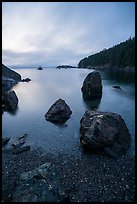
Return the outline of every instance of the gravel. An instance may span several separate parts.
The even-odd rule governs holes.
[[[46,162],[51,162],[55,164],[57,169],[58,174],[67,194],[68,194],[71,202],[135,202],[135,160],[134,156],[127,154],[123,156],[116,160],[112,158],[106,156],[88,153],[82,152],[77,156],[58,153],[56,154],[45,154],[39,149],[31,149],[17,155],[11,154],[11,151],[3,151],[2,154],[2,201],[5,202],[10,201],[13,192],[16,186],[16,182],[20,173],[26,172],[31,170]]]

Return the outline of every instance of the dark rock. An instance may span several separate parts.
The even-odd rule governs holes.
[[[16,80],[6,77],[2,76],[2,93],[4,93],[8,91],[15,85],[18,83]]]
[[[21,75],[14,71],[10,69],[3,64],[2,65],[2,76],[3,76],[14,79],[14,80],[19,81],[21,80]]]
[[[20,80],[23,82],[28,82],[32,80],[28,78]]]
[[[12,154],[19,154],[30,149],[30,146],[28,144],[27,146],[17,147],[13,149],[12,150]]]
[[[102,82],[100,73],[96,71],[92,71],[94,72],[89,73],[85,79],[83,83],[83,85],[81,89],[81,90],[83,94],[83,98],[88,100],[97,98],[101,98],[102,94]]]
[[[26,132],[25,134],[19,137],[19,139],[23,139],[24,138],[25,139],[28,134]]]
[[[120,86],[114,85],[113,84],[113,88],[119,89],[122,90]]]
[[[46,114],[45,115],[46,120],[51,122],[54,123],[64,123],[69,119],[71,114],[72,114],[72,111],[71,111],[69,106],[66,104],[64,100],[60,99],[58,99],[50,108]]]
[[[88,148],[94,151],[94,150],[98,152],[106,153],[111,156],[115,158],[117,158],[129,149],[131,138],[130,139],[130,134],[126,125],[124,121],[120,115],[115,113],[106,112],[86,111],[84,115],[80,121],[81,126],[80,127],[80,140],[83,147]]]
[[[42,70],[43,68],[42,67],[38,67],[37,71],[38,70]]]
[[[17,140],[15,141],[10,145],[16,148],[17,147],[19,147],[25,143],[25,142],[24,138],[23,140]]]
[[[12,197],[12,202],[64,202],[69,200],[65,192],[63,187],[60,182],[59,178],[58,178],[56,170],[54,165],[50,163],[46,163],[31,171],[23,173],[20,176],[19,181],[15,190]]]
[[[68,68],[76,68],[78,67],[67,65],[58,65],[60,66],[55,67],[59,69],[63,68],[67,69]]]
[[[2,138],[2,146],[6,144],[7,144],[10,139],[11,138],[9,138],[5,137],[7,138]]]
[[[17,110],[18,100],[16,93],[13,91],[9,92],[13,86],[17,84],[20,80],[21,82],[21,75],[10,69],[4,65],[2,63],[2,114],[4,110],[5,111],[11,111],[9,112]]]
[[[2,104],[5,105],[7,110],[13,110],[17,108],[18,102],[18,98],[15,92],[16,91],[9,91],[11,92],[4,93],[2,97]]]
[[[12,146],[16,148],[19,147],[25,143],[25,141],[27,134],[23,134],[25,135],[21,136],[14,141],[11,145]]]

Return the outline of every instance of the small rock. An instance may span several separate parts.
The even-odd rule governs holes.
[[[37,71],[38,70],[42,70],[43,68],[42,67],[38,67]]]
[[[113,88],[119,89],[122,90],[120,86],[114,85],[113,84]]]
[[[29,134],[25,134],[21,136],[20,135],[19,139],[26,138],[26,136]]]

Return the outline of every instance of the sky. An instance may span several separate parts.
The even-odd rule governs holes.
[[[126,40],[130,37],[135,37],[135,2],[2,2],[2,61],[6,66],[21,67],[35,67],[39,66],[48,67],[55,67],[59,65],[68,64],[73,66],[77,66],[79,61],[85,57],[96,53]]]

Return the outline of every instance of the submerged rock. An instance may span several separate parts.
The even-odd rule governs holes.
[[[81,90],[83,94],[83,98],[88,100],[97,98],[101,98],[102,94],[102,82],[100,73],[96,71],[92,71],[94,72],[89,73],[85,79],[83,83],[83,85],[81,89]]]
[[[11,145],[12,146],[16,148],[19,147],[25,143],[25,141],[27,134],[25,134],[21,136],[14,141]]]
[[[120,86],[116,85],[113,85],[112,87],[117,89],[122,90]]]
[[[64,123],[69,119],[71,114],[72,114],[72,111],[71,111],[69,106],[68,106],[64,100],[60,99],[58,99],[50,108],[46,114],[45,115],[46,120],[51,122],[54,123]]]
[[[12,197],[12,202],[64,202],[69,200],[66,194],[62,185],[61,184],[59,179],[54,165],[50,163],[46,163],[42,165],[31,171],[22,173],[20,176],[19,181],[15,190]]]
[[[30,145],[24,145],[27,134],[25,134],[21,136],[14,141],[9,148],[5,149],[2,150],[6,153],[16,154],[19,154],[30,149]],[[8,142],[10,138],[5,139],[7,138],[3,139],[2,138],[2,143],[7,142]]]
[[[83,146],[83,147],[88,148],[91,150],[99,152],[106,153],[111,156],[115,158],[117,158],[129,149],[130,143],[131,140],[129,131],[124,121],[120,115],[115,113],[106,112],[86,111],[84,115],[80,121],[80,140]]]

